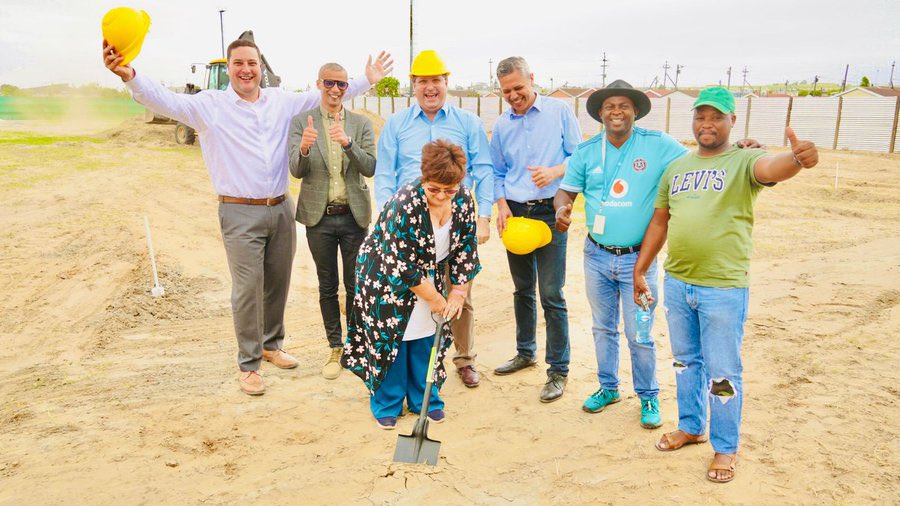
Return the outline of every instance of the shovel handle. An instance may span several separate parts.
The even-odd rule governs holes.
[[[436,367],[436,361],[437,353],[441,343],[442,335],[442,329],[444,321],[442,316],[438,315],[436,323],[436,327],[434,339],[429,360],[429,364],[426,381],[424,396],[420,416],[420,420],[424,421],[426,418],[430,401],[430,395],[434,380],[434,371]]]

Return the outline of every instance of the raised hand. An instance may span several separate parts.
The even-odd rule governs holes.
[[[331,140],[338,143],[345,148],[351,143],[343,128],[340,118],[340,113],[336,112],[334,115],[334,122],[328,131]]]
[[[370,84],[374,85],[382,79],[392,71],[393,60],[391,58],[391,54],[384,51],[381,51],[373,63],[371,55],[368,58],[365,70],[365,74]]]
[[[134,78],[135,74],[134,69],[129,65],[122,66],[121,63],[123,61],[124,57],[117,52],[114,47],[109,44],[106,40],[103,40],[102,49],[102,55],[105,66],[113,73],[121,78],[123,82],[127,82]]]
[[[785,132],[790,144],[791,150],[793,154],[795,163],[804,168],[813,168],[818,162],[818,152],[814,143],[810,141],[799,140],[791,127],[786,127]]]
[[[300,143],[300,151],[304,156],[308,156],[310,148],[317,140],[318,133],[313,124],[313,119],[311,115],[308,115],[307,127],[303,131]]]
[[[556,215],[556,227],[558,231],[562,232],[566,232],[571,224],[571,220],[572,204],[566,204],[566,206],[557,210]]]

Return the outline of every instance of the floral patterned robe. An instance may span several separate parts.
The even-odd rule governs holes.
[[[356,285],[352,309],[348,322],[348,337],[343,350],[342,365],[364,381],[371,395],[377,390],[395,360],[407,325],[418,297],[409,289],[433,277],[437,291],[445,293],[444,264],[449,263],[453,284],[463,284],[471,280],[481,270],[477,249],[474,203],[470,191],[463,186],[452,200],[452,222],[450,234],[450,254],[440,265],[436,262],[434,232],[422,183],[417,180],[401,188],[385,205],[376,224],[364,241],[357,256]],[[441,386],[446,377],[443,360],[451,340],[445,338],[438,354],[436,385]],[[449,334],[449,324],[444,324],[445,337]]]

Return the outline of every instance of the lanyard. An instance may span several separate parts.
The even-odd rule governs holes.
[[[598,212],[602,212],[602,203],[607,201],[614,182],[622,164],[630,152],[632,145],[631,143],[633,136],[632,134],[626,142],[625,151],[621,152],[617,163],[610,178],[609,172],[606,169],[607,136],[604,130],[602,141],[601,156],[601,162],[603,170],[604,182],[604,189],[600,199],[600,204]]]

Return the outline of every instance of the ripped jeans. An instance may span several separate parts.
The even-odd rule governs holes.
[[[676,374],[677,396],[679,419],[678,428],[686,433],[698,435],[706,433],[707,409],[709,405],[710,441],[716,453],[736,453],[738,448],[743,393],[742,380],[742,367],[740,354],[749,296],[748,288],[723,288],[703,287],[682,282],[666,273],[664,282],[665,306],[674,361],[673,366]]]

